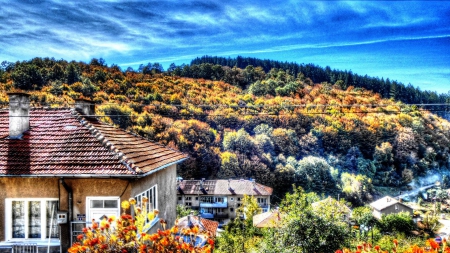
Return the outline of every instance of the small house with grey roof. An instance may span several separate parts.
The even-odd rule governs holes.
[[[370,204],[371,209],[372,207],[374,217],[378,219],[381,219],[383,214],[384,215],[393,214],[403,212],[405,212],[409,213],[412,217],[413,213],[413,209],[410,207],[389,196],[386,196],[371,203]]]

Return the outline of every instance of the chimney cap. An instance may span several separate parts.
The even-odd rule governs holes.
[[[32,96],[30,94],[23,92],[7,92],[7,94],[8,96],[13,95],[17,95]]]

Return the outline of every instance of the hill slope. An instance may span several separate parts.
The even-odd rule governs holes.
[[[308,190],[333,195],[340,194],[356,204],[371,200],[377,186],[399,187],[405,186],[415,178],[433,172],[448,173],[449,166],[450,128],[449,122],[429,112],[384,98],[380,95],[360,88],[348,87],[344,90],[338,83],[334,85],[326,83],[316,84],[301,75],[295,77],[283,71],[278,71],[262,75],[249,83],[246,89],[220,81],[177,77],[154,69],[140,72],[122,71],[116,66],[109,67],[95,59],[90,64],[37,58],[30,61],[13,64],[4,70],[1,76],[1,87],[0,102],[7,103],[6,92],[20,88],[29,92],[34,103],[55,106],[69,105],[78,97],[88,98],[98,103],[97,114],[106,116],[102,120],[131,130],[189,154],[191,158],[179,167],[179,175],[186,178],[230,178],[251,177],[262,183],[275,188],[277,194],[290,190],[292,182]],[[443,183],[448,186],[448,178],[444,176]],[[237,74],[242,70],[234,68]]]

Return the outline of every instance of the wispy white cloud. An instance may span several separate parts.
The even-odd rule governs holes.
[[[450,2],[358,1],[266,1],[249,0],[245,1],[195,0],[178,1],[174,0],[98,0],[86,2],[80,1],[45,0],[41,1],[14,1],[0,0],[0,60],[24,60],[39,56],[89,61],[92,57],[111,58],[116,63],[123,66],[149,62],[178,62],[206,54],[230,56],[241,54],[266,55],[284,54],[298,50],[352,47],[395,41],[406,41],[436,38],[447,38],[450,34]]]

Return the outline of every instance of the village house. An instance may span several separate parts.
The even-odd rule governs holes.
[[[267,212],[270,208],[270,196],[272,195],[273,189],[267,186],[257,183],[253,180],[246,180],[242,179],[236,180],[185,180],[179,179],[177,190],[178,199],[177,203],[200,212],[202,218],[214,220],[220,222],[221,224],[226,223],[237,216],[237,209],[241,206],[244,195],[252,196],[256,198],[257,202],[260,207],[262,212]]]
[[[384,215],[393,214],[403,212],[408,212],[412,217],[413,213],[413,209],[410,207],[389,196],[385,196],[385,197],[371,203],[370,204],[371,207],[373,211],[373,216],[378,219],[381,219],[383,214]]]
[[[152,226],[149,232],[156,231],[158,220],[163,217],[171,227],[176,220],[176,166],[188,157],[184,154],[115,127],[102,123],[95,117],[95,106],[92,102],[84,100],[76,100],[75,109],[30,108],[29,94],[21,93],[9,93],[10,109],[0,111],[0,251],[17,244],[32,243],[42,251],[42,247],[52,246],[51,252],[65,252],[81,229],[93,219],[98,221],[103,217],[119,216],[122,212],[120,202],[133,197],[139,202],[145,195],[149,200],[147,209],[159,209],[159,216],[150,222]]]
[[[253,226],[255,227],[262,228],[266,228],[271,227],[269,228],[277,227],[280,225],[282,218],[285,214],[282,215],[278,209],[273,209],[270,211],[254,215],[253,218]]]
[[[341,220],[346,222],[350,222],[350,218],[352,213],[352,210],[346,205],[342,202],[330,197],[329,197],[322,200],[312,203],[312,206],[314,210],[318,213],[323,214],[329,214],[334,216],[335,217],[340,217]]]

